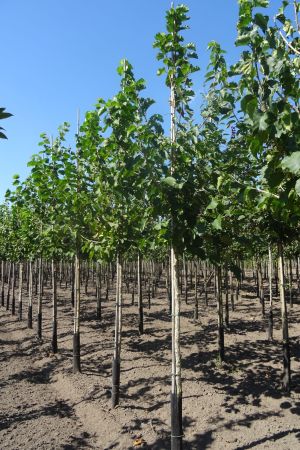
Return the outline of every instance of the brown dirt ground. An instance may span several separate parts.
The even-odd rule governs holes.
[[[109,302],[103,302],[103,319],[101,323],[95,321],[95,304],[94,287],[89,286],[89,296],[84,296],[82,304],[82,374],[72,374],[72,314],[69,298],[69,290],[61,289],[59,293],[59,354],[53,355],[50,350],[51,322],[51,291],[45,289],[44,312],[44,343],[36,342],[35,330],[27,330],[25,321],[21,323],[2,308],[0,312],[0,450],[12,450],[131,449],[135,438],[141,436],[147,444],[144,449],[169,449],[170,417],[169,395],[170,389],[170,319],[164,292],[154,299],[150,310],[145,309],[145,334],[140,337],[137,331],[137,308],[131,305],[131,296],[124,294],[124,315],[120,406],[112,410],[110,400],[111,373],[114,327],[114,313],[113,292]],[[226,361],[222,368],[217,362],[216,345],[216,308],[211,296],[208,309],[200,302],[200,320],[195,323],[192,319],[192,292],[188,305],[182,304],[182,355],[184,438],[184,449],[244,450],[249,449],[300,450],[300,381],[299,321],[300,305],[296,304],[290,314],[290,327],[293,379],[293,392],[288,398],[280,392],[281,358],[279,304],[276,300],[274,343],[266,341],[265,322],[261,319],[260,306],[254,293],[249,289],[242,292],[235,311],[231,313],[231,327],[225,333]],[[24,292],[25,313],[27,300]]]

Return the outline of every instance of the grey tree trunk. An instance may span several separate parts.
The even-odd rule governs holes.
[[[117,260],[116,267],[117,271],[116,284],[115,321],[115,329],[114,348],[114,352],[112,366],[112,407],[116,407],[119,403],[120,385],[120,375],[121,353],[121,347],[122,325],[122,266],[119,255],[117,255]]]
[[[19,277],[18,296],[18,320],[21,321],[22,319],[22,308],[23,310],[22,303],[22,296],[23,278],[23,264],[22,261],[19,265]]]
[[[224,360],[225,353],[224,348],[224,329],[223,306],[222,294],[221,281],[221,266],[218,265],[216,268],[216,287],[217,301],[218,323],[218,354],[220,362],[223,362]]]
[[[77,251],[75,258],[75,291],[74,320],[73,343],[73,372],[76,373],[81,372],[80,348],[80,259]]]
[[[33,316],[32,311],[33,288],[33,271],[32,262],[30,259],[29,266],[29,279],[28,298],[28,308],[27,325],[29,329],[32,329],[33,325],[32,324],[32,320]],[[19,303],[20,301],[20,292],[19,294]]]
[[[273,305],[272,284],[273,273],[272,260],[272,252],[270,244],[268,249],[269,261],[269,268],[268,272],[269,278],[269,308],[268,329],[268,340],[271,341],[273,340]]]
[[[14,261],[13,265],[12,274],[12,305],[11,309],[12,315],[15,315],[15,293],[16,275],[16,265]]]
[[[37,333],[38,339],[42,340],[42,258],[40,257],[38,261],[38,290],[37,311]]]
[[[143,309],[143,305],[142,284],[141,274],[142,270],[142,261],[140,253],[138,253],[137,270],[137,285],[138,303],[138,307],[139,327],[139,333],[140,335],[144,333],[144,326]]]
[[[57,280],[56,265],[54,260],[52,259],[51,265],[52,281],[52,349],[53,353],[57,353],[58,349],[57,336]]]
[[[13,263],[9,262],[8,277],[7,291],[6,302],[6,310],[9,310],[10,303],[10,299],[11,281],[11,274],[12,264]]]
[[[279,292],[281,304],[282,335],[283,361],[283,376],[282,380],[283,390],[288,393],[290,392],[291,384],[290,352],[289,337],[287,308],[285,295],[284,284],[284,270],[283,251],[283,247],[281,241],[278,245],[278,268],[279,288]]]
[[[4,296],[5,282],[4,275],[5,263],[6,262],[2,261],[1,266],[1,306],[4,307],[5,303]]]
[[[178,258],[173,245],[171,248],[171,283],[172,289],[171,293],[172,303],[172,380],[171,403],[171,450],[182,450],[182,445],[183,430],[182,423],[182,391],[181,368],[180,337],[180,304],[179,285],[178,281],[179,277]]]

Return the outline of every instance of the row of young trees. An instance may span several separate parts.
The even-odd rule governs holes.
[[[297,0],[284,1],[273,22],[264,13],[268,0],[240,0],[237,45],[243,48],[239,61],[228,68],[222,47],[214,41],[209,44],[210,62],[206,76],[206,92],[199,116],[191,109],[191,101],[194,97],[193,82],[199,69],[193,62],[197,57],[195,44],[185,42],[183,34],[188,22],[188,8],[183,5],[169,8],[166,15],[166,31],[156,34],[154,43],[161,66],[158,71],[170,92],[170,137],[165,136],[162,116],[149,113],[154,101],[142,96],[145,80],[135,78],[132,65],[126,60],[121,61],[118,71],[121,78],[120,91],[108,102],[100,98],[94,110],[87,112],[76,134],[76,148],[72,149],[66,142],[69,125],[64,123],[55,139],[42,134],[41,151],[28,162],[32,172],[24,182],[15,175],[13,191],[8,191],[5,205],[1,205],[0,254],[2,261],[21,262],[37,260],[42,275],[42,260],[52,261],[52,274],[59,259],[73,261],[74,283],[74,371],[80,371],[80,275],[82,260],[116,263],[116,312],[112,391],[113,405],[118,403],[120,379],[122,308],[121,282],[124,260],[138,260],[137,268],[140,275],[142,259],[170,257],[170,297],[172,324],[172,351],[171,440],[173,449],[182,449],[182,389],[181,382],[179,262],[194,258],[209,261],[216,269],[220,348],[224,339],[221,270],[234,272],[238,278],[242,261],[262,258],[276,252],[282,317],[284,375],[283,388],[290,391],[290,358],[287,309],[284,288],[284,249],[290,258],[298,258],[300,174],[300,86],[299,82],[300,54],[299,4]],[[53,274],[53,340],[57,334],[55,279]],[[143,307],[139,288],[139,331],[143,333]],[[39,283],[38,324],[42,322],[41,279]],[[272,336],[272,310],[270,306],[270,336]],[[20,280],[24,269],[20,266]]]

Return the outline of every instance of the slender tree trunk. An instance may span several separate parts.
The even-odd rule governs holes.
[[[19,277],[18,296],[18,320],[21,321],[22,319],[22,308],[23,310],[22,303],[22,296],[23,278],[23,264],[22,261],[19,265]]]
[[[273,341],[273,305],[272,284],[273,273],[272,262],[272,254],[271,247],[270,244],[268,249],[269,257],[269,306],[269,310],[268,331],[268,337],[269,341]]]
[[[291,373],[290,362],[290,349],[289,340],[288,319],[287,308],[285,296],[284,283],[284,272],[283,251],[283,247],[281,241],[278,245],[278,266],[279,290],[281,305],[282,332],[283,359],[283,377],[282,382],[283,386],[283,390],[288,393],[290,392]]]
[[[230,294],[231,306],[231,310],[234,311],[235,309],[234,294],[233,281],[233,277],[232,272],[231,270],[229,274],[230,280],[229,279],[230,285]]]
[[[37,312],[37,335],[40,340],[42,339],[42,258],[40,257],[38,261],[38,293]]]
[[[75,258],[75,289],[74,320],[73,344],[73,372],[76,373],[81,372],[80,348],[80,259],[77,251]]]
[[[99,321],[101,321],[102,317],[102,299],[101,297],[102,293],[101,274],[101,266],[97,261],[96,266],[96,283],[97,297],[97,301],[96,316]]]
[[[221,266],[218,265],[216,268],[216,288],[217,300],[218,322],[218,353],[220,362],[224,361],[224,330],[223,307],[222,295],[221,276]]]
[[[184,288],[185,302],[187,305],[188,301],[188,278],[187,265],[185,257],[185,255],[183,255],[183,266]]]
[[[57,280],[56,265],[54,260],[52,259],[51,265],[52,279],[52,349],[53,353],[57,353],[58,349],[57,334]],[[61,271],[60,273],[60,279],[61,277]]]
[[[122,321],[122,267],[119,254],[117,256],[117,272],[116,285],[115,322],[115,331],[114,348],[114,352],[112,366],[112,408],[116,407],[119,403],[120,379],[121,350]]]
[[[32,309],[33,289],[33,269],[32,262],[30,259],[29,264],[29,279],[28,298],[28,308],[27,325],[29,329],[32,329],[33,327],[32,321],[33,317]],[[20,298],[19,296],[19,300],[20,302]]]
[[[258,261],[257,265],[258,269],[258,277],[259,293],[259,297],[261,305],[262,311],[262,315],[264,318],[265,314],[265,307],[264,294],[263,277],[262,270],[262,266],[261,261]]]
[[[173,246],[171,248],[171,275],[172,297],[172,381],[171,404],[171,450],[182,450],[182,438],[183,434],[182,419],[182,391],[181,368],[180,339],[180,301],[178,277],[178,260],[176,252]]]
[[[229,328],[229,296],[228,277],[228,269],[226,266],[225,271],[225,324],[226,328]]]
[[[1,306],[4,307],[5,303],[5,297],[4,292],[5,284],[4,273],[5,263],[6,262],[2,261],[1,266]]]
[[[197,263],[196,261],[194,265],[195,269],[195,274],[194,293],[194,320],[198,320],[199,316],[199,311],[198,292],[198,286],[197,281],[198,283],[198,276]]]
[[[137,287],[138,295],[138,306],[139,326],[139,333],[140,335],[144,333],[144,327],[143,310],[143,306],[142,285],[141,275],[142,269],[142,262],[140,253],[138,251],[137,271],[137,279],[138,283]]]
[[[292,309],[293,305],[293,276],[292,265],[292,261],[293,260],[289,259],[289,304]]]
[[[17,264],[13,263],[12,276],[12,311],[11,309],[12,315],[15,315],[15,293],[16,275],[16,265]]]
[[[9,262],[8,279],[7,293],[6,302],[6,310],[9,310],[10,302],[10,298],[11,282],[11,274],[12,264],[13,263]]]
[[[207,262],[205,262],[204,280],[204,293],[205,301],[205,305],[208,306],[208,271]]]
[[[71,265],[71,304],[74,309],[75,301],[75,265],[74,260],[73,258]]]

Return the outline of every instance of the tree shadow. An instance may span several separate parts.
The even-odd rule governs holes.
[[[0,415],[0,430],[8,428],[15,424],[22,422],[26,422],[32,420],[40,418],[42,416],[55,416],[61,418],[75,418],[75,413],[73,408],[66,402],[62,400],[59,400],[54,403],[48,405],[42,408],[22,412],[18,412],[10,415]]]

